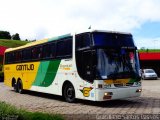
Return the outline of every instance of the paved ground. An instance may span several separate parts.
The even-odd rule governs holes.
[[[78,99],[77,103],[68,103],[64,101],[63,101],[62,97],[51,95],[39,93],[32,92],[28,92],[25,94],[20,94],[16,93],[11,89],[13,88],[6,87],[1,81],[0,86],[0,101],[4,101],[20,108],[24,108],[29,110],[32,111],[37,111],[53,113],[64,114],[65,117],[69,119],[73,118],[74,119],[82,119],[82,117],[85,117],[85,119],[107,119],[105,118],[109,116],[102,116],[105,115],[115,114],[126,115],[133,115],[133,114],[137,115],[148,114],[152,115],[155,114],[159,114],[159,118],[157,120],[160,118],[160,80],[143,80],[142,83],[143,87],[143,91],[141,97],[122,100],[117,100],[105,102],[95,102],[79,100]]]

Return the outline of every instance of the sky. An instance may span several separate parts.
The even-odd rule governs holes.
[[[74,32],[79,31],[87,30],[90,25],[94,29],[106,30],[113,31],[128,32],[132,33],[133,37],[138,48],[150,48],[155,49],[160,48],[160,13],[159,15],[160,7],[160,0],[0,0],[0,30],[8,31],[12,34],[19,33],[21,39],[37,40]]]

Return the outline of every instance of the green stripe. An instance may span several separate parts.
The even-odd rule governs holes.
[[[49,64],[49,61],[44,61],[46,62],[41,62],[39,66],[38,70],[35,81],[34,81],[33,85],[37,86],[41,86],[40,85],[43,81],[45,77],[45,75],[47,72]]]
[[[137,80],[136,79],[131,78],[128,83],[133,83]]]
[[[51,85],[54,80],[58,70],[59,65],[61,61],[59,60],[52,60],[54,61],[41,62],[39,67],[37,75],[34,83],[32,84],[35,86],[47,87]]]
[[[55,37],[48,39],[48,42],[51,41],[59,40],[60,39],[71,36],[71,34],[66,34],[64,35]]]
[[[129,83],[132,83],[140,81],[140,79],[136,78],[131,78],[129,81]]]
[[[50,61],[50,63],[46,74],[42,84],[39,86],[47,87],[52,84],[52,83],[54,80],[58,70],[60,62],[62,61],[59,60],[53,60],[55,61]]]

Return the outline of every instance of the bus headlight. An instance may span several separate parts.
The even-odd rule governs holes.
[[[110,96],[114,94],[111,92],[106,92],[105,91],[104,96]]]
[[[136,92],[142,92],[142,89],[137,89]]]
[[[104,101],[106,99],[111,99],[113,94],[112,92],[105,92],[103,97]]]

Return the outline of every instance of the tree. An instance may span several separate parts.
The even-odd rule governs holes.
[[[0,39],[11,39],[11,36],[9,32],[7,31],[0,31]]]
[[[18,33],[12,35],[12,40],[20,40],[20,37]]]

